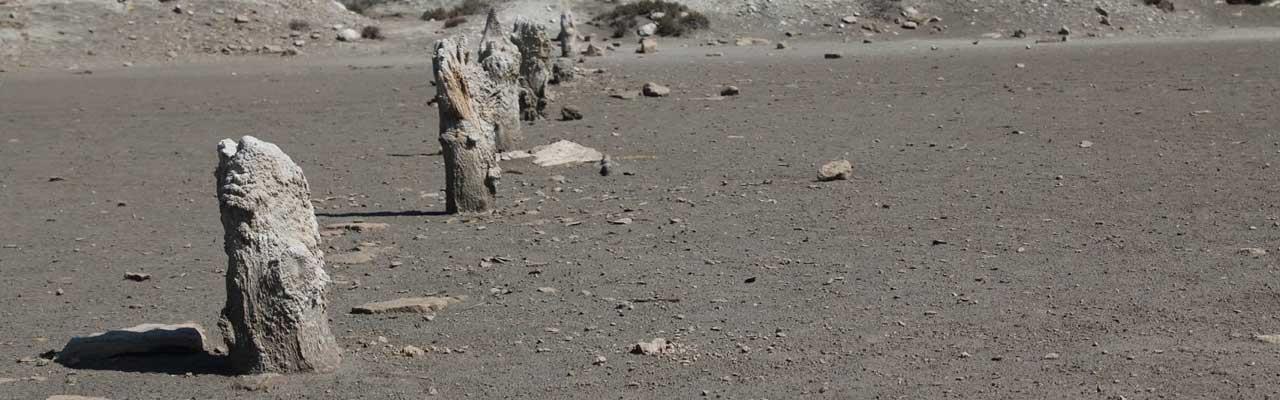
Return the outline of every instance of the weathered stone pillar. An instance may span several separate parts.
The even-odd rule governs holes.
[[[218,147],[220,161],[215,173],[228,265],[226,275],[227,299],[220,324],[228,346],[230,365],[240,373],[333,371],[341,361],[341,350],[331,332],[326,312],[329,277],[324,270],[323,254],[307,182],[301,169],[277,146],[246,135],[238,142],[225,138]]]
[[[449,213],[487,213],[495,208],[496,187],[501,173],[496,154],[493,112],[489,107],[491,103],[479,99],[486,99],[499,90],[483,68],[471,61],[464,37],[455,39],[443,39],[437,42],[433,59],[433,69],[438,89],[440,129],[439,138],[445,163],[446,177],[446,208]]]
[[[491,95],[482,97],[474,96],[483,103],[482,111],[491,114],[485,118],[494,123],[494,132],[497,151],[501,152],[519,149],[524,139],[520,118],[520,52],[511,41],[509,36],[504,34],[495,10],[491,9],[486,24],[479,48],[479,63],[493,83]]]
[[[551,45],[544,26],[523,18],[518,18],[514,25],[514,30],[511,38],[520,53],[520,81],[521,87],[520,102],[521,120],[530,121],[545,118],[545,109],[547,104],[546,87],[549,79],[550,71]]]
[[[576,23],[573,15],[571,11],[565,9],[560,16],[560,26],[561,30],[558,38],[560,42],[562,50],[562,57],[567,57],[572,58],[577,56],[580,52],[578,48]]]

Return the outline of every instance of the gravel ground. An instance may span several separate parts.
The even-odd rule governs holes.
[[[619,52],[582,65],[603,70],[559,91],[552,112],[569,103],[585,113],[583,121],[541,121],[527,127],[531,145],[564,138],[603,150],[636,175],[599,176],[591,166],[542,168],[518,160],[506,163],[499,214],[475,220],[440,214],[443,181],[426,60],[411,57],[335,58],[281,63],[267,58],[173,67],[109,68],[85,76],[63,72],[10,73],[0,90],[0,251],[0,361],[0,388],[2,398],[39,399],[58,393],[115,398],[509,398],[1262,398],[1279,396],[1280,351],[1253,336],[1278,332],[1275,257],[1280,230],[1273,160],[1280,154],[1276,110],[1278,35],[1270,31],[1242,37],[1183,40],[1085,40],[1025,47],[1024,41],[933,40],[862,44],[806,42],[787,50],[669,43],[655,56]],[[216,358],[124,359],[105,370],[72,369],[37,359],[73,336],[148,322],[196,321],[212,328],[224,298],[222,238],[212,180],[216,141],[249,133],[278,144],[307,172],[321,225],[359,220],[391,224],[388,230],[325,238],[333,284],[330,315],[346,359],[337,373],[278,377],[262,383],[220,374]],[[369,316],[346,313],[358,303],[437,293],[468,296],[466,301],[432,315]],[[847,181],[815,182],[818,164],[839,158],[853,161],[854,175]],[[615,89],[637,90],[647,80],[671,86],[670,97],[621,100],[606,96]],[[332,263],[362,242],[386,251],[367,264]],[[661,337],[677,344],[669,355],[630,355],[633,344]],[[121,279],[125,271],[151,273],[146,283]],[[713,97],[730,83],[742,89],[738,97]],[[399,353],[407,344],[428,350],[412,359]]]

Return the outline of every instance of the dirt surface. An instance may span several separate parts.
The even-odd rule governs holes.
[[[1280,349],[1253,336],[1278,332],[1276,283],[1280,211],[1275,207],[1280,43],[1273,31],[1246,37],[1172,41],[1099,40],[1025,46],[1031,41],[909,41],[868,44],[809,42],[784,50],[668,43],[653,57],[620,52],[581,65],[605,70],[558,89],[552,112],[569,103],[584,112],[583,121],[541,121],[527,127],[531,146],[565,138],[602,150],[635,174],[600,177],[593,166],[541,168],[519,160],[505,163],[499,214],[475,220],[443,215],[442,172],[425,57],[291,60],[248,58],[236,63],[98,70],[92,75],[51,72],[8,73],[0,84],[0,319],[0,361],[0,387],[0,399],[41,399],[57,393],[114,398],[577,398],[1262,398],[1280,396]],[[246,134],[279,144],[308,174],[321,225],[358,221],[387,223],[390,227],[327,237],[333,328],[346,352],[339,372],[253,381],[222,375],[216,356],[122,361],[99,369],[72,369],[38,359],[73,336],[149,322],[195,321],[212,328],[223,301],[225,259],[212,177],[217,140]],[[351,307],[370,302],[442,293],[467,298],[427,318],[421,315],[351,315]],[[855,175],[848,181],[814,182],[818,165],[836,159],[851,159]],[[648,80],[672,87],[671,97],[624,100],[607,97],[613,89],[637,90]],[[670,355],[629,354],[635,343],[658,338],[676,343]],[[714,98],[729,83],[742,89],[738,97]],[[153,274],[145,283],[122,279],[126,271]],[[414,358],[401,355],[409,344],[426,352]],[[1263,248],[1265,255],[1241,254],[1241,248]]]

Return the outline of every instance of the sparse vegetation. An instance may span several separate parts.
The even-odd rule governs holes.
[[[619,5],[609,12],[596,17],[595,21],[612,28],[614,37],[621,37],[638,28],[638,18],[649,18],[656,13],[661,13],[661,17],[656,19],[658,27],[656,34],[660,36],[682,36],[696,30],[709,28],[710,22],[704,15],[678,2],[661,0],[642,0],[637,2]]]
[[[465,0],[456,7],[450,8],[442,7],[427,11],[421,17],[422,20],[429,20],[446,21],[446,28],[449,28],[448,22],[457,18],[469,15],[476,15],[482,13],[491,6],[486,0]],[[461,21],[465,23],[465,18]]]
[[[464,16],[456,16],[446,19],[443,26],[445,29],[452,28],[467,22],[467,18]]]
[[[382,31],[380,27],[375,25],[370,25],[364,27],[361,31],[361,37],[365,39],[380,40],[385,39],[385,36]]]
[[[311,30],[311,25],[309,21],[298,19],[294,19],[289,21],[288,26],[291,31],[305,32]]]

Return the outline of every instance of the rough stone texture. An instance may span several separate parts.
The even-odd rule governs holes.
[[[821,181],[846,180],[852,175],[852,165],[850,161],[846,160],[830,161],[819,168],[818,175],[818,180]]]
[[[654,355],[669,353],[673,351],[672,344],[663,338],[656,338],[648,342],[642,341],[635,344],[632,348],[631,352],[635,354]]]
[[[337,35],[337,40],[345,42],[352,42],[356,41],[360,39],[360,33],[353,29],[347,28],[339,31]]]
[[[556,84],[560,84],[572,82],[576,76],[575,70],[576,66],[574,60],[569,58],[556,58],[552,64],[552,75],[549,83]]]
[[[404,298],[387,301],[370,303],[357,306],[352,308],[351,313],[356,314],[412,313],[423,313],[443,310],[450,305],[460,303],[465,300],[465,297],[445,296],[428,296],[430,297]]]
[[[523,18],[519,18],[515,21],[514,29],[511,39],[520,52],[520,80],[521,90],[519,99],[522,120],[530,121],[545,118],[545,110],[547,103],[547,94],[546,89],[550,76],[550,59],[552,47],[544,26]]]
[[[134,355],[165,353],[199,353],[204,351],[205,335],[203,328],[195,322],[174,325],[156,324],[147,324],[72,338],[57,355],[57,362],[67,365],[73,365],[86,361],[102,360],[127,354]]]
[[[650,97],[664,97],[669,95],[671,90],[667,87],[653,82],[648,82],[643,86],[641,91],[645,96]]]
[[[471,60],[464,37],[437,41],[433,61],[433,70],[437,84],[440,120],[439,138],[445,163],[446,177],[446,207],[448,213],[490,213],[496,206],[496,190],[501,171],[498,163],[494,128],[495,124],[485,117],[492,117],[490,111],[485,111],[486,103],[480,100],[497,91],[487,72]]]
[[[498,16],[496,8],[490,8],[487,14],[485,26],[483,28],[480,42],[482,47],[487,42],[491,40],[500,40],[507,39],[503,28]]]
[[[100,397],[91,397],[75,395],[54,395],[47,398],[46,400],[109,400],[111,399]]]
[[[521,123],[520,104],[520,53],[507,36],[495,34],[492,39],[482,42],[479,54],[479,62],[481,67],[487,74],[491,84],[478,87],[483,91],[476,96],[481,116],[492,124],[494,132],[496,149],[500,152],[513,150],[521,146],[524,139]]]
[[[232,368],[244,373],[328,371],[336,369],[341,359],[341,351],[331,333],[326,312],[326,293],[330,278],[325,272],[316,220],[310,199],[309,186],[300,168],[276,146],[246,135],[238,142],[226,138],[218,146],[220,161],[215,174],[228,264],[226,279],[227,299],[220,324],[229,350],[228,357]]]
[[[588,57],[600,57],[604,55],[604,50],[598,46],[593,43],[588,44],[584,53],[583,54]]]
[[[562,121],[569,121],[580,120],[584,117],[581,111],[576,107],[571,105],[567,105],[562,107],[561,116]]]
[[[637,53],[646,54],[651,54],[657,52],[657,42],[655,39],[646,37],[639,40],[639,46],[636,51]]]
[[[561,30],[559,34],[558,39],[561,45],[562,57],[575,57],[579,52],[577,37],[578,33],[574,16],[571,11],[565,10],[560,17],[560,26]]]

